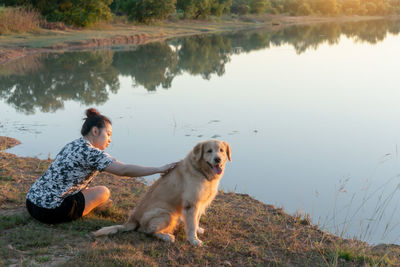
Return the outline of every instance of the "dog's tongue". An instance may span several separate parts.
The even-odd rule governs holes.
[[[218,175],[222,173],[222,168],[218,166],[214,166],[213,168],[213,172]]]

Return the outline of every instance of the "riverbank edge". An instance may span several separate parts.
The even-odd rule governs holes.
[[[240,198],[240,209],[250,211],[255,205],[262,206],[267,212],[263,218],[279,218],[281,229],[278,231],[287,231],[290,237],[292,231],[299,233],[306,231],[308,236],[315,241],[304,243],[303,246],[310,246],[310,248],[303,248],[303,250],[310,251],[316,251],[313,253],[325,253],[331,248],[339,251],[343,251],[344,256],[337,256],[342,265],[356,266],[371,263],[370,254],[381,259],[371,262],[386,266],[390,263],[396,264],[400,263],[400,246],[392,244],[385,244],[373,245],[354,239],[345,239],[322,230],[316,225],[311,225],[310,220],[307,216],[291,215],[286,213],[281,209],[258,201],[245,194],[220,192],[216,201],[221,198],[226,204],[238,200],[234,198]],[[20,157],[5,151],[16,145],[20,144],[20,140],[4,136],[0,136],[0,166],[8,166],[18,161],[23,163],[24,167],[32,164],[35,166],[48,165],[52,160],[41,160],[36,158]],[[13,201],[12,207],[6,207],[2,206],[0,210],[0,216],[12,216],[16,213],[25,212],[23,204],[17,204]],[[276,243],[283,245],[278,250],[286,252],[281,256],[290,258],[299,256],[297,255],[290,255],[292,249],[285,234],[278,235],[278,239],[282,237],[282,240]],[[252,218],[250,224],[256,225],[260,223],[261,218]],[[24,176],[24,170],[17,170],[19,176]],[[4,175],[0,167],[0,178]],[[289,239],[293,241],[296,236],[291,236]],[[317,247],[320,247],[323,252],[319,252]],[[140,187],[148,187],[141,183]],[[267,246],[270,242],[266,242],[263,246]],[[358,255],[350,256],[353,252]],[[22,180],[18,177],[19,184]],[[270,262],[267,258],[263,261]],[[263,224],[269,224],[264,220]],[[18,193],[24,195],[23,191]],[[277,259],[276,255],[273,262]],[[346,253],[350,253],[349,257]],[[73,259],[72,256],[69,260]],[[27,181],[21,182],[26,183]]]
[[[384,19],[400,19],[400,16],[333,16],[329,17],[307,16],[294,16],[272,15],[267,14],[258,16],[255,15],[218,20],[186,20],[172,21],[166,20],[153,25],[111,24],[97,25],[96,29],[76,29],[54,30],[42,29],[36,33],[0,35],[0,65],[13,61],[28,55],[45,52],[82,51],[103,48],[123,47],[129,45],[137,46],[151,42],[156,42],[161,41],[175,37],[182,37],[203,34],[207,34],[261,28],[272,32],[282,30],[283,28],[295,25],[305,25],[318,23],[337,22],[349,22]]]

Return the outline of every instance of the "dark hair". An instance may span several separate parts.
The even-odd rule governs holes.
[[[86,118],[84,118],[84,122],[82,126],[81,131],[82,136],[86,136],[94,126],[100,129],[106,127],[106,123],[112,124],[111,123],[110,119],[105,116],[100,114],[100,113],[97,109],[93,108],[90,108],[86,110],[85,115],[86,113]]]

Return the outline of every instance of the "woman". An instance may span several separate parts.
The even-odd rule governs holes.
[[[88,185],[97,173],[103,171],[122,176],[138,177],[167,172],[177,164],[173,163],[158,167],[146,167],[129,164],[125,164],[114,159],[104,151],[111,142],[112,129],[111,122],[106,116],[102,115],[94,108],[91,108],[86,111],[86,117],[81,130],[82,137],[73,141],[68,144],[61,150],[47,170],[30,188],[26,197],[26,207],[31,216],[42,222],[53,224],[71,221],[86,215],[91,212],[94,208],[105,205],[112,200],[109,200],[110,192],[108,188],[104,186],[96,186],[88,189]]]

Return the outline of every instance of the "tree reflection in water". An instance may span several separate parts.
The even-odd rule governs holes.
[[[36,55],[27,57],[0,67],[0,99],[13,106],[16,110],[29,114],[34,113],[36,108],[44,112],[53,112],[63,107],[64,100],[72,100],[88,105],[105,103],[108,99],[109,93],[117,93],[120,86],[119,81],[119,75],[132,77],[133,86],[142,86],[149,91],[156,91],[159,86],[166,89],[171,87],[174,78],[183,73],[198,75],[208,80],[214,75],[221,76],[225,74],[225,67],[233,54],[239,54],[268,48],[272,45],[276,46],[289,45],[293,46],[298,55],[310,49],[317,49],[322,43],[337,44],[343,35],[358,42],[364,42],[375,44],[385,39],[388,33],[396,35],[400,33],[400,23],[395,20],[375,20],[340,24],[336,23],[325,23],[303,26],[293,26],[277,32],[268,32],[261,29],[236,33],[196,36],[176,39],[160,43],[153,43],[139,47],[132,51],[124,51],[68,52]]]
[[[12,105],[18,110],[28,114],[34,113],[36,106],[43,112],[53,112],[63,107],[64,100],[73,100],[87,105],[104,103],[107,101],[109,92],[117,93],[119,86],[118,74],[112,66],[113,53],[109,51],[102,51],[100,52],[62,53],[44,54],[40,55],[31,61],[36,63],[36,67],[30,68],[25,72],[21,73],[19,68],[14,66],[19,62],[3,66],[4,69],[13,68],[19,70],[14,74],[10,74],[9,71],[1,70],[0,83],[0,98],[5,99],[7,103]]]
[[[115,52],[112,66],[120,75],[133,77],[132,78],[135,87],[140,85],[144,87],[149,91],[155,91],[157,87],[161,85],[164,88],[170,88],[173,79],[177,74],[177,63],[178,59],[176,54],[167,43],[151,43],[147,45],[140,46],[134,51]]]

